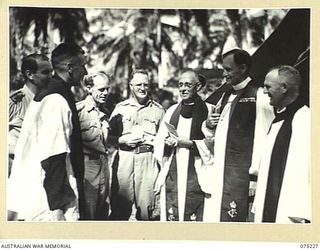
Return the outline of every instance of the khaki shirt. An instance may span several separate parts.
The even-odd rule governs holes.
[[[24,118],[26,112],[28,108],[30,103],[33,99],[34,98],[34,94],[25,84],[22,88],[11,93],[9,97],[9,134],[8,138],[9,144],[9,154],[14,154],[15,146],[17,142],[20,132]]]
[[[19,117],[24,117],[26,111],[30,103],[33,99],[34,98],[34,94],[25,84],[22,88],[11,93],[9,97],[9,122],[13,120],[14,118]]]
[[[83,146],[84,154],[90,154],[94,155],[99,154],[106,154],[107,151],[106,146],[106,142],[108,134],[109,125],[108,123],[106,114],[100,111],[95,105],[93,98],[89,94],[84,100],[77,103],[76,105],[79,117]]]
[[[128,99],[119,103],[115,108],[110,117],[110,122],[109,120],[111,130],[110,133],[113,136],[119,137],[128,134],[141,133],[149,137],[154,138],[158,130],[161,121],[163,117],[165,112],[162,106],[153,100],[149,100],[145,105],[141,105],[137,103],[132,97]]]

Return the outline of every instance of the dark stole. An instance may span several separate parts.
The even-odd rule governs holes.
[[[202,220],[203,215],[204,193],[200,188],[200,187],[194,165],[194,156],[199,155],[199,154],[196,148],[190,150],[188,162],[187,184],[185,205],[184,220],[191,220],[190,216],[193,214],[196,216],[195,220]],[[185,118],[192,119],[189,140],[200,140],[205,137],[201,129],[202,123],[207,119],[208,111],[206,104],[197,95],[192,105],[186,104],[182,101],[174,111],[170,119],[170,123],[177,129],[180,115]],[[166,181],[166,202],[167,220],[179,220],[178,210],[178,197],[177,174],[177,166],[175,150],[173,152],[174,153]],[[165,148],[165,154],[169,154],[173,151],[167,145]],[[167,213],[171,208],[172,214]]]

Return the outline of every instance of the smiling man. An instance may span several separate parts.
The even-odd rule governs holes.
[[[310,109],[299,99],[299,89],[301,82],[301,77],[299,72],[292,66],[283,65],[271,69],[266,76],[264,84],[264,89],[270,98],[270,103],[276,110],[276,116],[268,133],[261,160],[259,176],[257,186],[257,193],[255,199],[255,222],[284,223],[305,223],[311,221],[311,188],[310,165]]]
[[[150,85],[148,71],[139,69],[133,72],[130,82],[131,97],[117,105],[111,115],[110,120],[110,131],[109,142],[119,148],[118,159],[115,163],[112,184],[112,195],[111,206],[112,210],[111,217],[112,220],[128,220],[132,211],[132,205],[135,204],[137,210],[136,215],[136,219],[141,220],[149,220],[154,204],[155,197],[153,191],[154,183],[158,173],[158,169],[153,156],[153,141],[159,127],[160,122],[164,114],[164,110],[161,105],[149,98]]]
[[[251,65],[251,57],[246,51],[239,49],[234,49],[224,54],[223,57],[224,78],[227,84],[231,85],[232,89],[224,92],[216,104],[216,109],[221,116],[217,119],[210,114],[207,121],[207,127],[215,131],[214,148],[214,173],[212,177],[212,181],[215,186],[213,195],[215,203],[214,207],[211,212],[213,222],[240,222],[253,221],[249,217],[249,203],[252,203],[255,191],[255,186],[259,170],[259,159],[261,151],[261,146],[273,118],[273,108],[269,104],[268,96],[263,93],[263,89],[256,86],[260,85],[256,83],[249,77],[249,72]]]
[[[83,78],[87,73],[84,51],[77,45],[72,43],[61,43],[52,51],[51,62],[55,73],[46,86],[38,92],[31,103],[25,116],[21,131],[16,147],[12,170],[8,183],[8,210],[12,211],[18,217],[9,219],[17,219],[29,221],[58,221],[63,220],[74,221],[82,218],[83,178],[84,167],[82,146],[79,122],[73,95],[71,91],[72,86],[79,85]]]
[[[84,220],[105,220],[108,218],[109,208],[108,200],[109,188],[109,182],[110,172],[108,167],[107,154],[107,147],[106,145],[109,127],[106,114],[101,111],[102,105],[106,102],[111,81],[111,77],[103,71],[98,71],[100,72],[93,73],[85,77],[84,82],[86,88],[89,94],[83,101],[77,103],[77,109],[79,113],[79,118],[83,145],[84,159],[84,165],[85,169],[84,174],[85,213]]]
[[[35,94],[48,84],[48,80],[52,75],[52,67],[49,60],[45,55],[39,54],[31,54],[22,59],[21,71],[24,76],[25,81],[24,86],[20,89],[10,94],[9,103],[9,132],[8,136],[9,146],[9,176],[10,172],[12,163],[14,156],[15,145],[16,145],[24,118],[26,112]]]
[[[208,115],[208,110],[212,108],[202,100],[197,93],[206,83],[205,78],[201,76],[191,69],[186,69],[181,72],[178,84],[181,102],[170,107],[166,113],[156,138],[155,156],[161,165],[161,169],[155,187],[155,193],[161,192],[161,221],[203,221],[203,216],[206,196],[202,189],[200,177],[200,170],[202,163],[199,152],[197,141],[203,140],[205,136],[201,130],[202,126]]]

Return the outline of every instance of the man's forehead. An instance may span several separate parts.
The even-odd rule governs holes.
[[[131,81],[131,83],[135,84],[144,83],[149,83],[149,80],[147,75],[142,73],[135,73]]]
[[[234,54],[230,54],[224,57],[223,58],[223,64],[230,63],[228,64],[233,63],[234,63]]]
[[[107,86],[109,85],[109,81],[108,77],[104,77],[100,75],[97,75],[93,80],[94,85],[97,86]]]
[[[191,71],[186,72],[182,73],[179,79],[179,82],[195,82],[197,79],[195,73]]]
[[[274,69],[269,72],[268,73],[266,77],[266,78],[270,78],[275,79],[279,77],[278,70]]]

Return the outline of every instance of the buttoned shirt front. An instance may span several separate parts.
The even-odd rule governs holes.
[[[161,105],[152,100],[148,100],[145,105],[141,105],[132,98],[131,98],[119,103],[114,110],[111,115],[110,119],[111,135],[120,137],[120,136],[132,133],[133,134],[142,134],[153,137],[155,136],[158,130],[160,122],[164,114],[164,110]]]
[[[106,154],[106,142],[108,134],[109,125],[108,123],[106,114],[101,111],[97,108],[93,99],[91,95],[89,95],[82,101],[77,103],[77,109],[79,114],[79,118],[84,151],[85,154]]]

